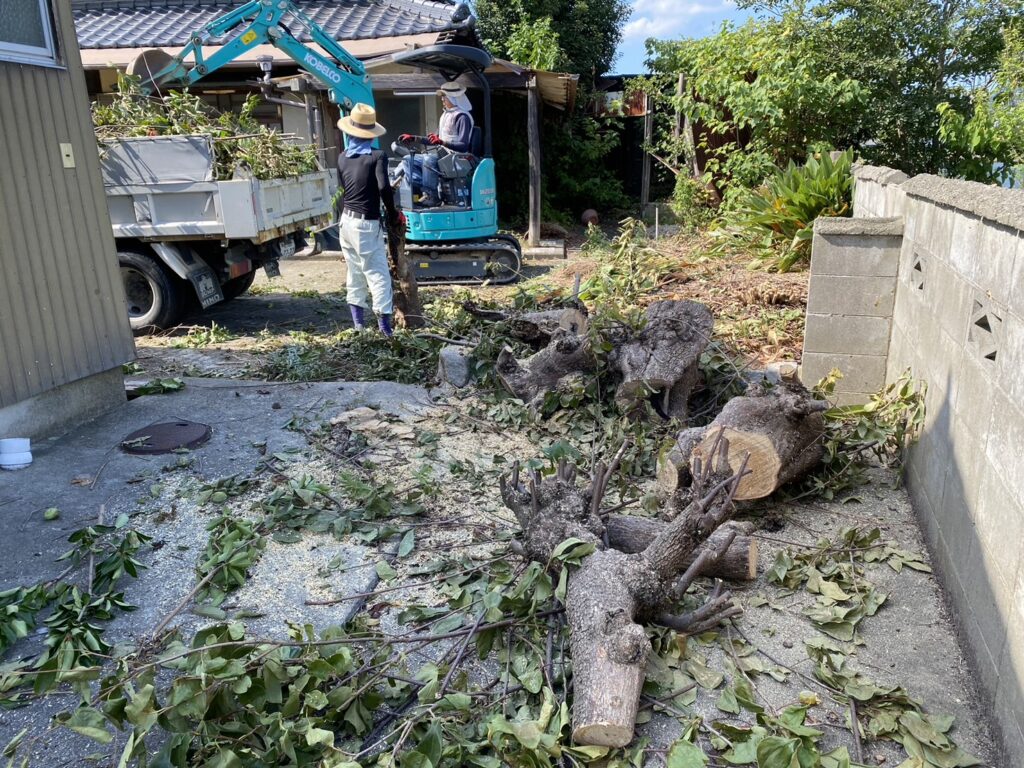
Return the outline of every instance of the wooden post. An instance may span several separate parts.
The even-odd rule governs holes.
[[[645,149],[643,156],[641,190],[641,215],[645,214],[650,198],[651,170],[651,158],[649,152]],[[651,99],[649,95],[645,93],[644,102],[645,107],[644,124],[644,141],[645,147],[650,145],[653,141],[653,112]]]
[[[532,77],[528,84],[528,127],[529,163],[529,224],[528,243],[530,247],[536,247],[540,245],[541,223],[541,195],[542,191],[541,168],[540,105],[536,77]]]
[[[686,147],[686,151],[689,155],[689,159],[690,173],[692,178],[697,179],[702,175],[698,164],[694,131],[692,123],[688,115],[682,114],[682,137]],[[677,85],[677,97],[681,98],[684,92],[686,85],[686,76],[680,73]],[[679,128],[677,116],[677,129]]]

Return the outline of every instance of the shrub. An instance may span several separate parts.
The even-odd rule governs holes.
[[[674,190],[671,205],[673,212],[683,225],[694,228],[698,228],[710,223],[714,216],[714,201],[713,197],[705,184],[683,172],[676,176]]]
[[[779,169],[758,188],[743,191],[735,196],[721,218],[718,230],[723,236],[765,246],[759,258],[769,262],[768,266],[783,272],[809,256],[814,220],[820,216],[849,216],[851,211],[852,177],[852,150],[848,150],[834,160],[826,153],[809,156],[805,165],[799,166],[791,162],[785,170]]]

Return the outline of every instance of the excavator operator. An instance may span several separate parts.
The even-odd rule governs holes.
[[[414,199],[418,196],[418,203],[424,207],[433,207],[440,204],[438,163],[440,154],[434,148],[443,147],[457,153],[467,153],[471,151],[474,122],[471,112],[472,108],[465,88],[455,83],[445,83],[437,92],[441,99],[444,111],[440,119],[438,128],[439,134],[429,134],[424,142],[409,133],[399,136],[399,143],[407,147],[418,141],[426,145],[425,151],[408,155],[404,158],[405,172],[413,186]]]

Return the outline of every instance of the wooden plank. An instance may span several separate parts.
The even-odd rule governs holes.
[[[532,248],[540,245],[542,180],[541,175],[540,104],[536,79],[530,81],[528,88],[528,127],[529,167],[529,223],[528,246]]]
[[[650,201],[651,170],[651,155],[644,150],[642,165],[641,198],[641,214],[645,211]],[[644,98],[645,104],[644,127],[644,146],[649,146],[653,140],[653,108],[650,96],[645,94]]]

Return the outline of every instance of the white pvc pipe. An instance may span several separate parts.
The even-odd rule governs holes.
[[[0,440],[0,469],[9,470],[15,470],[25,468],[32,463],[31,443],[29,438],[5,438]]]

